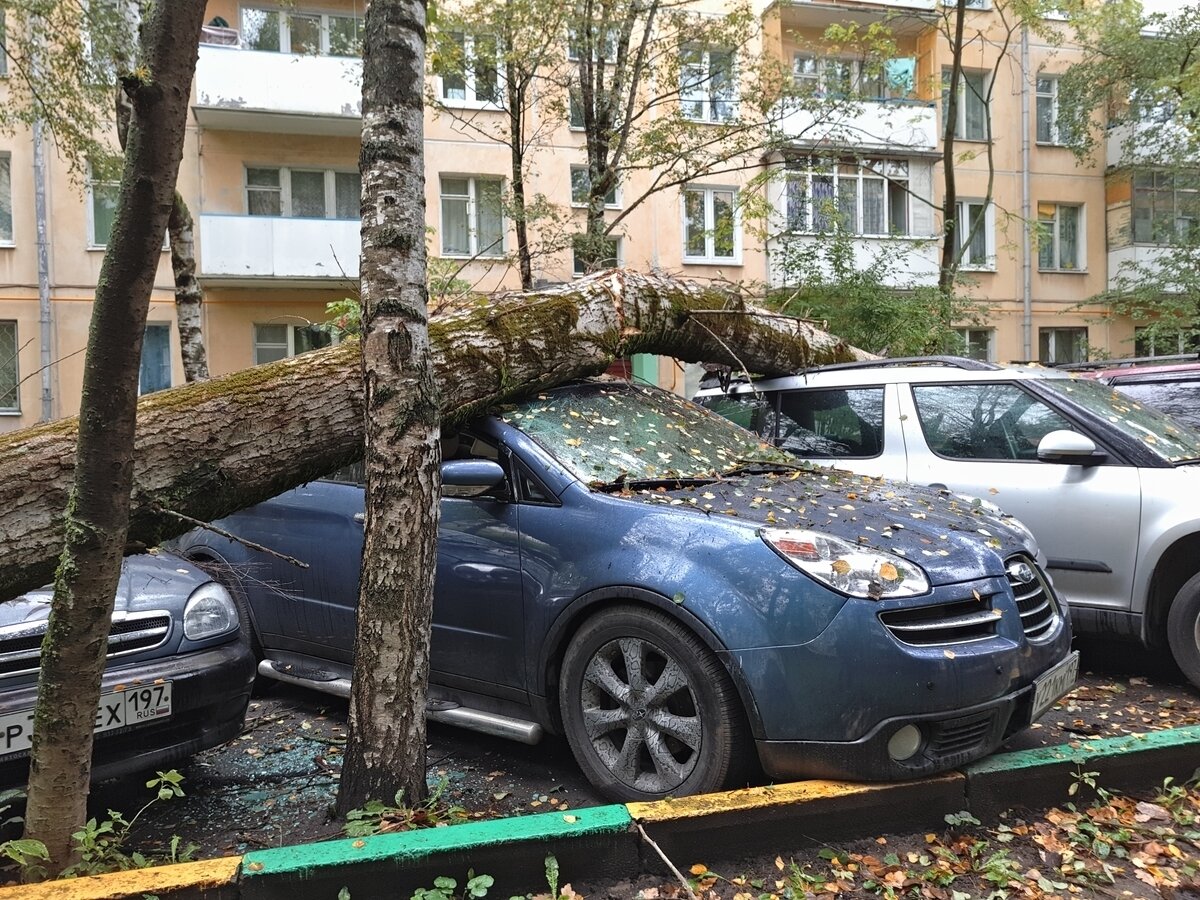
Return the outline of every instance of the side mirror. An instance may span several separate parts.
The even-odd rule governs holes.
[[[1081,465],[1095,465],[1104,461],[1108,455],[1102,451],[1098,450],[1094,442],[1086,436],[1070,430],[1056,430],[1046,434],[1039,443],[1037,450],[1037,459],[1046,462]]]
[[[491,491],[505,480],[505,471],[496,461],[477,459],[470,460],[452,460],[441,463],[442,496],[453,498],[471,498],[480,496]]]

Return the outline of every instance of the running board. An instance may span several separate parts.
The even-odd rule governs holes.
[[[426,719],[530,745],[539,743],[543,735],[543,729],[539,724],[494,713],[458,706],[447,707],[445,701],[430,700],[426,709]],[[329,678],[307,677],[288,670],[292,666],[263,659],[258,665],[258,673],[266,677],[345,698],[350,698],[351,684],[349,679],[337,677]]]

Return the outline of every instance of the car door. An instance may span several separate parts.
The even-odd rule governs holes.
[[[1087,433],[1063,412],[1015,381],[899,385],[899,406],[907,451],[907,479],[915,483],[936,485],[993,502],[1025,523],[1038,539],[1059,592],[1075,605],[1128,609],[1138,545],[1141,499],[1138,469],[1112,460],[1092,465],[1043,462],[1037,458],[1038,442],[1054,429]]]
[[[893,384],[841,387],[812,387],[766,392],[773,410],[771,435],[776,445],[794,455],[820,465],[829,465],[876,477],[903,478],[905,473],[903,437],[896,409],[896,389]]]

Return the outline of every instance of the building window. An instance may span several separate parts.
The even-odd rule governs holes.
[[[119,181],[98,180],[94,178],[88,181],[87,187],[90,227],[89,246],[96,248],[104,248],[110,239],[116,213],[120,186]]]
[[[966,248],[959,263],[962,268],[987,269],[994,267],[994,239],[991,206],[980,200],[960,200],[956,205],[956,236],[960,247]]]
[[[1040,270],[1081,271],[1085,265],[1084,248],[1082,206],[1038,202],[1038,265]]]
[[[696,186],[684,188],[682,192],[683,222],[683,262],[709,262],[724,263],[735,262],[740,255],[740,229],[736,207],[737,191],[733,188]]]
[[[363,20],[355,16],[336,14],[243,8],[241,15],[241,45],[244,49],[281,53],[353,57],[361,55]]]
[[[569,128],[577,130],[581,130],[585,128],[584,112],[582,102],[578,92],[573,88],[569,91],[568,98],[568,114]]]
[[[957,139],[983,141],[989,139],[990,133],[988,113],[987,88],[991,73],[983,70],[962,70],[959,82],[954,134]],[[943,83],[942,100],[943,122],[948,111],[951,68],[943,68]]]
[[[822,57],[808,53],[798,52],[793,56],[793,73],[796,86],[814,95],[835,98],[855,95],[867,100],[899,100],[912,98],[914,94],[916,59],[911,57],[890,59],[877,62],[858,59],[851,60]]]
[[[1086,327],[1067,327],[1065,328],[1039,328],[1039,361],[1043,363],[1052,363],[1057,364],[1083,362],[1087,360],[1088,352],[1088,336]]]
[[[11,157],[6,154],[0,154],[0,245],[12,244],[14,240],[12,208],[11,179]]]
[[[619,33],[617,29],[612,27],[605,29],[594,27],[588,36],[593,46],[592,53],[593,59],[601,59],[610,65],[615,63],[617,55],[616,49],[619,38]],[[582,58],[585,40],[576,29],[572,28],[568,36],[568,46],[567,59],[573,62],[577,62]],[[598,48],[601,52],[597,53]]]
[[[705,122],[727,122],[736,115],[736,84],[734,76],[734,56],[732,52],[714,48],[710,49],[687,44],[681,50],[680,82],[679,87],[682,116],[688,119]]]
[[[572,204],[578,206],[586,206],[590,186],[589,167],[572,165],[570,171]],[[611,208],[619,208],[618,190],[615,185],[605,196],[605,206]]]
[[[440,78],[439,96],[445,103],[469,105],[500,105],[501,95],[497,64],[497,43],[494,36],[453,33],[450,38],[457,44],[458,52],[451,64],[441,67],[437,73]]]
[[[317,325],[271,324],[254,324],[254,365],[276,361],[295,355],[330,346],[335,343],[333,333]]]
[[[246,167],[246,212],[252,216],[347,219],[356,220],[360,218],[361,182],[359,173],[346,171],[297,169],[278,167]]]
[[[1193,243],[1200,239],[1200,178],[1197,173],[1176,173],[1157,171],[1134,172],[1132,202],[1133,240],[1138,243],[1160,244]]]
[[[7,42],[5,10],[0,8],[0,77],[7,77],[7,64],[8,60],[7,55],[3,48],[7,47]]]
[[[172,383],[170,344],[170,325],[165,323],[149,323],[145,329],[140,366],[139,394],[147,394],[170,388]]]
[[[955,330],[962,342],[962,355],[968,358],[983,361],[994,361],[993,330],[976,328],[957,328]]]
[[[602,256],[594,262],[589,265],[583,252],[585,236],[577,235],[573,240],[573,275],[580,276],[620,266],[620,238],[602,238]]]
[[[1036,80],[1036,141],[1041,144],[1060,145],[1062,141],[1059,126],[1059,79],[1055,76],[1039,75]]]
[[[442,176],[440,180],[441,194],[441,247],[443,256],[470,257],[498,257],[504,254],[504,234],[501,179],[457,176]]]
[[[0,321],[0,413],[16,413],[20,412],[17,328],[17,321]]]
[[[909,231],[909,164],[902,160],[844,158],[839,161],[809,157],[787,161],[786,198],[786,222],[788,231],[821,233],[831,230],[835,222],[848,233],[867,235],[907,235]]]

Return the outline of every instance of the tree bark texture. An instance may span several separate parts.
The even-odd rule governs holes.
[[[440,410],[429,339],[424,228],[423,88],[426,14],[425,0],[373,0],[367,9],[363,65],[363,123],[360,168],[363,186],[361,280],[363,335],[360,355],[365,409],[366,518],[358,603],[349,735],[336,804],[341,816],[375,798],[391,799],[400,792],[410,806],[426,799],[425,705],[440,489]]]
[[[636,353],[662,354],[686,361],[708,361],[764,374],[783,374],[818,365],[871,357],[801,320],[756,310],[733,290],[663,276],[612,269],[550,290],[498,296],[486,304],[474,299],[430,320],[430,334],[443,418],[452,423],[534,391],[602,371],[615,360]],[[186,531],[191,526],[164,509],[202,520],[213,520],[329,472],[363,454],[363,412],[358,343],[348,343],[146,396],[139,401],[130,541],[134,550]],[[0,565],[0,598],[49,582],[63,539],[64,510],[72,477],[78,421],[72,418],[0,435]]]
[[[208,379],[209,373],[200,315],[203,296],[196,274],[194,223],[188,205],[176,190],[168,223],[168,234],[175,289],[176,315],[185,380],[189,383]]]
[[[205,3],[201,0],[176,0],[155,4],[142,23],[139,65],[121,80],[132,106],[124,167],[113,230],[99,275],[85,360],[81,407],[74,453],[65,452],[49,464],[73,478],[65,504],[56,511],[56,536],[61,548],[47,633],[43,643],[26,818],[26,837],[43,841],[50,854],[49,870],[54,874],[71,860],[71,834],[85,819],[91,761],[93,726],[130,511],[140,354],[148,307],[181,158],[187,109]],[[60,504],[67,487],[65,480],[57,485]],[[20,506],[4,507],[20,515]]]

